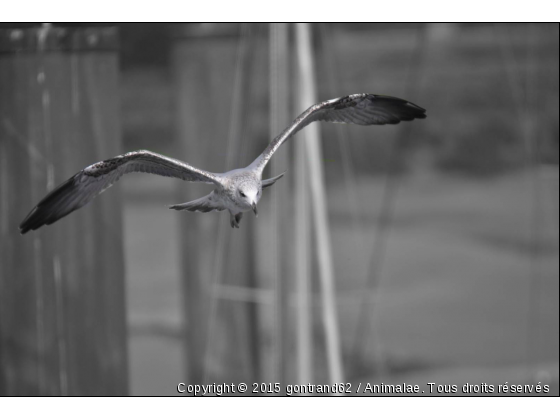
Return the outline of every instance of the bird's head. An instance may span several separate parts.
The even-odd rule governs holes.
[[[253,185],[252,183],[245,183],[240,185],[237,191],[238,198],[241,203],[248,207],[252,209],[256,216],[258,216],[257,208],[257,204],[260,198],[261,192],[257,185]]]

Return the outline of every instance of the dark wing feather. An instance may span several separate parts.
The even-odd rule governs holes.
[[[278,136],[271,142],[260,156],[251,165],[262,171],[276,150],[288,139],[312,122],[319,121],[365,125],[374,125],[397,124],[402,121],[408,121],[426,118],[426,110],[412,103],[402,99],[388,96],[369,94],[363,94],[351,95],[319,103],[309,108],[297,118]]]
[[[220,185],[219,175],[198,169],[186,163],[148,151],[143,150],[132,152],[90,165],[57,187],[41,200],[20,225],[21,234],[37,229],[44,225],[50,225],[63,217],[87,204],[98,195],[118,181],[121,176],[133,172],[143,172],[181,179],[186,181],[212,183]]]

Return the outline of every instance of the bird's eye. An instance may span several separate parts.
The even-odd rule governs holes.
[[[246,195],[242,192],[240,192],[240,194],[242,197],[246,197]]]

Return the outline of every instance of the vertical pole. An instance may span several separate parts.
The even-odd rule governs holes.
[[[289,283],[283,280],[288,277],[286,256],[291,250],[287,247],[291,240],[284,228],[289,223],[288,216],[291,212],[289,205],[291,201],[287,180],[282,180],[274,185],[270,190],[272,204],[271,221],[268,228],[271,247],[270,251],[272,266],[270,270],[275,298],[272,317],[272,345],[269,352],[265,352],[270,371],[269,380],[273,382],[287,383],[288,354],[288,319],[287,315]],[[275,138],[289,121],[289,97],[288,80],[290,59],[289,55],[288,40],[289,23],[270,23],[269,27],[270,77],[270,126],[269,139]],[[283,150],[278,150],[270,164],[270,176],[274,176],[288,169],[290,164],[289,155],[289,149],[286,144]]]
[[[325,329],[327,356],[331,383],[343,382],[343,375],[337,314],[335,299],[334,270],[332,262],[332,255],[330,235],[327,214],[321,146],[319,136],[319,128],[317,124],[310,124],[302,134],[305,138],[303,142],[306,146],[313,216],[315,237],[320,277],[323,321]],[[311,42],[310,24],[305,23],[296,23],[297,53],[300,79],[301,105],[302,110],[317,102],[314,74],[314,65]]]
[[[309,235],[310,227],[308,190],[308,174],[307,170],[308,160],[308,153],[305,143],[308,139],[304,138],[294,144],[295,152],[294,158],[295,162],[294,181],[295,199],[294,218],[295,238],[294,242],[296,313],[296,338],[298,383],[305,384],[313,382],[313,370],[311,354],[313,346],[313,341],[310,286],[311,281],[309,268],[311,243]],[[303,92],[306,80],[302,75],[300,66],[298,77],[299,92]],[[310,104],[303,104],[306,100],[300,94],[297,98],[297,109],[303,109]],[[298,58],[301,53],[298,48]],[[302,41],[298,37],[298,42]]]
[[[222,300],[211,302],[218,298],[214,292],[219,288],[212,285],[217,268],[219,284],[246,285],[252,270],[248,247],[237,244],[248,244],[249,229],[230,229],[229,215],[226,211],[212,214],[192,213],[178,213],[181,229],[182,281],[184,300],[187,379],[191,384],[202,384],[205,378],[212,382],[249,379],[241,375],[247,374],[247,354],[251,351],[248,345],[251,327],[245,320],[249,313],[241,303]],[[173,69],[176,88],[176,133],[179,157],[196,166],[215,172],[224,172],[233,168],[238,160],[241,135],[241,114],[232,109],[233,86],[241,86],[236,95],[240,105],[245,94],[246,74],[240,74],[241,79],[235,81],[236,59],[240,57],[239,43],[239,24],[202,24],[177,27],[173,47]],[[184,183],[178,186],[178,200],[183,202],[206,195],[212,190],[211,186],[194,183]],[[250,223],[248,213],[242,223]],[[231,249],[235,253],[232,258],[228,258]],[[233,124],[227,124],[233,118]]]
[[[125,296],[121,210],[118,185],[90,205],[54,224],[20,236],[17,226],[33,206],[53,188],[89,164],[121,153],[119,116],[117,34],[114,28],[66,29],[45,26],[41,28],[0,30],[0,232],[0,395],[122,395],[128,392]]]

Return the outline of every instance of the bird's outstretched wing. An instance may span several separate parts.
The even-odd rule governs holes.
[[[219,196],[213,190],[211,193],[198,199],[188,202],[169,206],[170,209],[181,211],[201,212],[205,213],[213,211],[222,211],[226,209]]]
[[[35,230],[44,225],[49,225],[72,212],[84,206],[105,190],[114,184],[122,175],[133,172],[142,172],[177,178],[187,181],[220,184],[219,175],[198,169],[186,163],[159,154],[144,150],[140,150],[117,156],[113,158],[96,163],[85,168],[50,192],[28,215],[20,225],[20,233],[24,234],[30,230]]]
[[[412,103],[402,99],[388,96],[363,93],[351,95],[322,102],[312,106],[295,119],[281,134],[271,141],[264,151],[250,166],[262,171],[276,150],[288,139],[312,122],[319,121],[365,125],[397,124],[402,121],[407,121],[426,118],[426,110]]]

